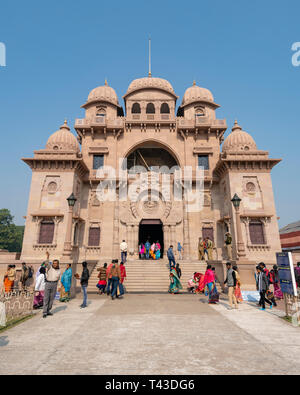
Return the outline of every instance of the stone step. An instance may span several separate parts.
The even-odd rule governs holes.
[[[137,260],[127,261],[125,265],[127,274],[127,277],[124,284],[127,292],[146,292],[167,293],[169,286],[169,267],[168,260],[162,260],[157,261],[147,260]],[[202,261],[179,261],[180,266],[182,273],[181,281],[183,288],[182,292],[186,292],[188,281],[192,276],[195,271],[204,273],[206,269],[206,262]],[[98,282],[98,269],[103,266],[103,262],[98,262],[91,274],[89,283],[88,292],[93,293],[97,292],[96,286]]]

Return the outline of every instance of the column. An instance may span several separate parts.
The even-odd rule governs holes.
[[[244,257],[246,256],[244,243],[243,242],[242,231],[241,227],[240,214],[239,208],[236,208],[236,219],[237,241],[237,245],[238,257]]]
[[[69,207],[69,209],[67,219],[67,226],[66,235],[65,239],[63,256],[71,256],[72,248],[71,243],[72,231],[72,227],[73,207]]]
[[[138,257],[138,249],[139,237],[138,239],[139,233],[139,225],[134,225],[134,231],[133,229],[134,235],[134,253],[135,257],[139,258]]]

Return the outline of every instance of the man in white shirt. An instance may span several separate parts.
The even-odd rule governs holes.
[[[124,264],[126,262],[127,258],[127,251],[128,247],[126,242],[124,241],[126,240],[123,240],[120,245],[121,255],[121,260]]]
[[[43,314],[43,318],[53,315],[50,311],[52,309],[53,301],[54,301],[57,290],[57,285],[60,278],[61,272],[59,266],[59,262],[56,258],[56,260],[53,260],[52,266],[49,262],[46,267],[45,290],[44,299]]]

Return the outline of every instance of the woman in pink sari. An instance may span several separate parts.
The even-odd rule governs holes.
[[[216,288],[216,282],[214,273],[212,270],[212,266],[208,265],[204,276],[205,294],[209,296],[208,303],[213,304],[217,303],[219,300],[219,295]]]
[[[269,280],[271,284],[273,284],[274,291],[274,295],[275,299],[283,299],[283,294],[280,287],[280,283],[278,269],[277,265],[274,265],[272,270],[269,273]]]

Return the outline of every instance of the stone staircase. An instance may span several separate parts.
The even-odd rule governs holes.
[[[125,264],[127,277],[124,283],[127,292],[132,293],[165,293],[168,291],[169,283],[169,266],[167,260],[162,259],[157,261],[149,260],[130,260]],[[194,272],[198,272],[205,273],[206,267],[207,264],[203,261],[183,261],[179,261],[180,267],[182,272],[181,283],[183,287],[182,292],[186,292],[188,280],[191,278]],[[88,291],[89,293],[93,293],[97,292],[96,284],[98,283],[98,268],[102,267],[103,262],[98,262],[98,263],[91,274],[89,282]]]

